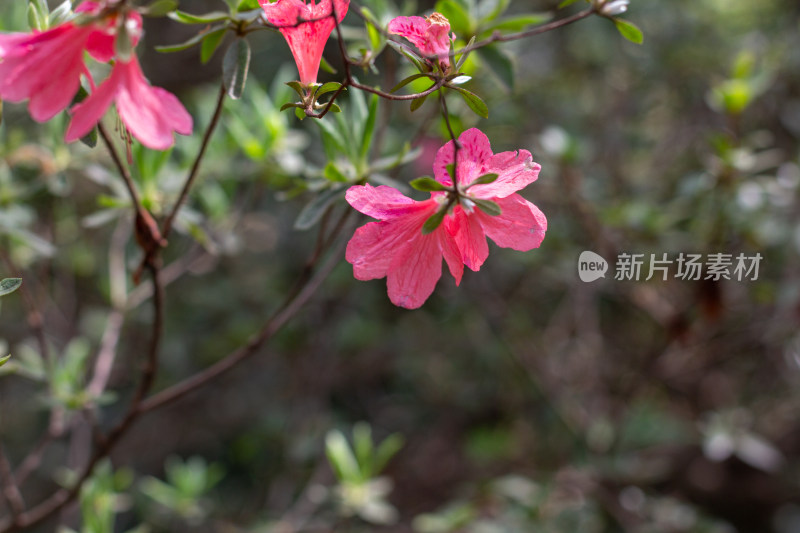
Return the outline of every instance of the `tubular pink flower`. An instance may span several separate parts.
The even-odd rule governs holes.
[[[151,86],[145,78],[135,54],[129,62],[118,61],[114,66],[110,76],[88,97],[72,109],[72,118],[65,136],[66,142],[72,142],[85,136],[100,121],[112,102],[116,103],[118,114],[130,133],[146,147],[157,150],[164,150],[172,146],[174,142],[173,132],[185,135],[191,134],[193,124],[192,117],[173,94],[161,88]]]
[[[37,122],[45,122],[69,106],[80,86],[80,74],[88,74],[83,57],[85,49],[94,57],[104,61],[110,60],[109,49],[113,57],[113,42],[115,30],[115,20],[109,19],[79,27],[69,22],[46,31],[30,34],[0,34],[0,98],[13,102],[21,102],[27,99],[30,114]],[[98,13],[102,6],[98,2],[88,1],[83,3],[75,10],[81,12]],[[132,35],[136,41],[141,25],[141,17],[136,13],[131,17]]]
[[[403,16],[394,18],[388,25],[389,32],[406,38],[415,45],[424,56],[437,56],[444,71],[450,66],[449,58],[451,43],[455,39],[455,35],[450,33],[450,25],[448,19],[439,13],[435,12],[426,18],[415,16],[407,17]]]
[[[325,45],[336,24],[333,19],[334,12],[339,23],[343,20],[349,7],[349,0],[322,0],[315,4],[314,0],[307,3],[303,0],[281,0],[271,3],[267,0],[259,0],[269,22],[278,27],[280,32],[285,38],[296,62],[302,85],[308,85],[316,82],[318,71]]]
[[[458,153],[457,177],[460,200],[445,216],[442,224],[429,234],[422,234],[422,226],[446,201],[446,193],[436,192],[426,201],[413,201],[390,187],[354,186],[346,192],[346,199],[356,210],[379,220],[367,224],[357,230],[347,246],[346,258],[353,266],[355,279],[368,280],[386,277],[389,298],[396,305],[411,309],[420,307],[432,293],[441,275],[441,261],[445,260],[458,286],[465,265],[474,271],[479,270],[489,253],[486,236],[500,246],[525,251],[538,247],[544,238],[547,226],[546,218],[539,208],[515,193],[537,179],[540,166],[532,161],[531,154],[525,150],[493,154],[488,140],[482,132],[474,128],[464,132],[459,138],[462,146]],[[453,186],[445,167],[453,162],[453,141],[439,149],[434,165],[435,179],[448,186]],[[495,201],[503,212],[497,216],[488,215],[475,206],[470,198]],[[489,173],[497,173],[498,177],[493,183],[468,187],[476,178]]]

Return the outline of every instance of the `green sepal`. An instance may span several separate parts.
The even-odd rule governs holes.
[[[487,173],[477,178],[470,183],[467,188],[468,189],[471,187],[478,185],[483,185],[492,183],[498,179],[498,174],[494,173]]]
[[[413,180],[409,183],[411,187],[417,190],[425,192],[444,191],[448,190],[448,187],[441,183],[430,177],[424,176]]]
[[[426,235],[431,233],[437,229],[442,223],[446,214],[446,209],[442,208],[433,215],[427,219],[422,228],[422,233]]]
[[[469,198],[469,200],[475,203],[482,211],[488,215],[492,216],[496,216],[501,215],[502,211],[499,205],[495,202],[491,200],[482,199],[476,198]]]

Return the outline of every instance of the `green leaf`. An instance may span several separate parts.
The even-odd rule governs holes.
[[[495,19],[503,13],[508,7],[510,3],[510,0],[484,0],[477,5],[477,13],[482,23],[489,22]]]
[[[324,177],[330,181],[337,182],[345,182],[345,183],[350,181],[346,175],[341,172],[335,164],[331,161],[332,162],[328,162],[323,172]]]
[[[475,41],[477,37],[473,35],[467,44],[465,48],[468,50],[464,53],[462,53],[456,64],[455,68],[455,72],[460,72],[469,55],[473,51],[471,48]]]
[[[374,475],[379,475],[389,461],[402,447],[404,443],[403,437],[399,434],[395,433],[387,437],[377,448],[373,465],[374,471]]]
[[[201,52],[200,58],[203,64],[207,63],[211,58],[221,43],[227,29],[223,27],[215,31],[206,34],[202,41]]]
[[[0,281],[0,297],[11,293],[17,290],[22,284],[22,278],[6,278]]]
[[[71,0],[65,0],[51,12],[48,18],[50,27],[59,25],[67,21],[72,13],[72,4]]]
[[[98,138],[98,130],[96,125],[90,132],[80,139],[80,142],[86,146],[93,149],[97,146]]]
[[[385,43],[377,17],[366,7],[362,7],[361,10],[363,16],[365,20],[365,26],[371,50],[375,53],[379,52],[383,47]]]
[[[126,17],[120,16],[117,23],[117,36],[115,42],[115,49],[117,56],[120,61],[126,62],[130,60],[133,53],[133,45],[131,36],[126,23]]]
[[[558,9],[562,9],[569,6],[578,1],[579,0],[562,0],[562,1],[557,7]]]
[[[427,219],[422,228],[422,234],[429,234],[436,230],[440,226],[443,221],[446,214],[446,209],[441,209]]]
[[[3,115],[3,102],[1,98],[0,100],[0,125],[2,125]]]
[[[492,183],[498,179],[498,174],[494,173],[487,173],[477,178],[470,183],[467,188],[468,189],[473,186],[480,185],[488,184]]]
[[[488,108],[483,100],[475,94],[461,87],[452,86],[451,88],[459,92],[472,111],[484,118],[488,118],[489,114]]]
[[[450,163],[446,165],[446,171],[449,176],[450,176],[451,180],[453,183],[457,183],[456,176],[455,177],[456,171],[456,167],[454,163]]]
[[[446,186],[432,178],[427,176],[415,179],[410,182],[410,186],[415,189],[421,191],[425,192],[442,191],[449,190]]]
[[[488,67],[491,72],[502,82],[504,86],[511,90],[513,89],[514,79],[514,67],[511,58],[496,45],[488,45],[477,50],[478,55],[481,59],[483,64]]]
[[[154,17],[162,17],[176,10],[178,6],[178,0],[155,0],[145,8],[142,13],[147,16]]]
[[[252,10],[261,9],[258,0],[242,0],[239,4],[237,9],[239,12]]]
[[[636,44],[643,44],[643,32],[634,24],[622,19],[615,18],[613,20],[616,27],[620,34],[626,39]]]
[[[321,96],[327,93],[336,91],[343,85],[338,82],[327,82],[318,88],[315,93],[315,98],[319,98]]]
[[[343,434],[337,430],[332,430],[327,434],[325,443],[326,454],[331,465],[337,477],[341,481],[361,481],[360,471],[357,462],[347,441]]]
[[[300,230],[307,230],[314,226],[320,219],[329,206],[341,198],[344,190],[344,186],[332,186],[332,187],[320,193],[308,204],[303,208],[294,224],[294,228]]]
[[[1,357],[0,358],[0,367],[1,367],[10,360],[11,356],[10,353],[9,355]]]
[[[457,35],[464,36],[473,34],[473,23],[467,10],[458,2],[454,0],[439,0],[435,5],[434,11],[442,14],[449,21],[452,31]]]
[[[430,72],[430,67],[427,66],[420,57],[415,54],[399,44],[391,40],[387,40],[387,44],[398,52],[405,56],[414,63],[417,69],[421,72]]]
[[[28,23],[31,29],[42,31],[46,29],[47,23],[47,13],[40,13],[39,9],[34,2],[29,2],[27,11]]]
[[[422,106],[429,95],[425,95],[427,96],[420,97],[413,100],[412,101],[410,107],[410,111],[413,112]]]
[[[243,22],[254,22],[263,15],[264,11],[260,7],[257,9],[253,9],[239,12],[231,16],[231,18],[236,21]]]
[[[205,24],[229,20],[230,16],[228,13],[220,11],[211,12],[201,15],[195,15],[180,11],[179,9],[168,14],[171,19],[184,24]]]
[[[160,52],[165,53],[169,53],[181,51],[187,49],[196,44],[200,43],[208,34],[225,28],[225,24],[220,24],[212,27],[194,36],[182,43],[174,45],[156,46],[155,49]]]
[[[362,160],[366,160],[369,150],[371,146],[378,113],[378,95],[373,94],[371,99],[370,99],[368,112],[361,141],[360,155]]]
[[[321,57],[320,60],[320,67],[322,70],[331,74],[336,74],[337,70],[323,57]]]
[[[468,199],[473,202],[485,213],[491,216],[496,216],[501,215],[502,211],[499,205],[495,202],[490,200],[475,198]]]
[[[394,87],[390,90],[391,94],[395,92],[406,85],[420,78],[425,77],[429,77],[428,73],[418,73],[410,76],[402,80]]]
[[[243,38],[239,38],[230,46],[223,61],[223,80],[229,96],[235,100],[241,98],[244,90],[247,79],[251,57],[251,49],[247,40]]]
[[[482,29],[483,32],[501,31],[514,32],[518,32],[523,30],[529,26],[543,23],[549,21],[553,16],[549,13],[542,13],[538,14],[528,14],[505,17]]]

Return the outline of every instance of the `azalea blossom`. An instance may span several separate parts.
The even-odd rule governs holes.
[[[259,0],[269,22],[277,27],[288,43],[298,68],[301,84],[306,85],[316,83],[318,71],[325,45],[336,24],[333,19],[334,11],[338,22],[343,21],[349,6],[349,0],[322,0],[315,4],[314,0],[307,3],[303,0],[278,0],[274,2]]]
[[[439,13],[435,12],[426,18],[415,16],[408,17],[404,16],[394,18],[388,25],[389,33],[400,35],[413,43],[425,56],[438,57],[442,70],[447,71],[450,65],[449,57],[451,44],[455,39],[455,35],[450,32],[450,25],[448,19]]]
[[[80,87],[80,78],[83,73],[91,79],[84,62],[84,50],[100,61],[108,61],[113,55],[113,41],[116,30],[116,17],[110,17],[80,26],[68,22],[46,31],[29,34],[14,33],[0,35],[0,98],[12,102],[29,101],[28,108],[33,119],[39,122],[45,122],[69,106]],[[134,41],[138,40],[141,27],[141,15],[133,13],[128,21]],[[95,14],[100,12],[102,6],[99,2],[88,1],[82,3],[75,11]]]
[[[128,62],[117,60],[109,77],[82,102],[71,109],[72,117],[64,139],[69,143],[84,137],[101,119],[112,103],[115,103],[120,118],[130,133],[146,147],[157,150],[166,150],[174,143],[173,132],[185,135],[191,134],[193,123],[191,116],[173,94],[161,88],[151,86],[144,76],[137,58],[134,54]]]
[[[367,224],[357,230],[347,246],[346,260],[352,264],[356,279],[367,280],[386,277],[389,298],[396,305],[411,309],[420,307],[432,293],[441,275],[441,264],[444,259],[458,286],[465,266],[477,272],[488,256],[487,236],[502,247],[525,251],[538,247],[544,238],[547,226],[546,217],[537,207],[515,193],[537,179],[540,168],[528,151],[493,153],[488,139],[479,129],[466,130],[459,138],[458,161],[455,170],[457,181],[455,187],[446,167],[454,162],[454,143],[450,141],[438,150],[434,164],[434,174],[437,181],[453,190],[449,192],[434,191],[428,200],[414,201],[389,186],[353,186],[346,192],[346,199],[356,210],[379,220]],[[428,234],[423,233],[423,227],[428,219],[444,208],[448,208],[441,224]],[[484,200],[492,201],[500,207],[501,213],[495,217],[486,213],[477,205]],[[475,180],[487,174],[496,174],[497,178],[492,183],[474,184]]]

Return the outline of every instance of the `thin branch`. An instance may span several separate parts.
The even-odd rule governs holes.
[[[127,168],[123,163],[109,135],[102,122],[98,122],[98,131],[106,146],[112,159],[122,178],[131,199],[132,203],[138,211],[141,205],[141,201],[138,192]]]
[[[25,503],[18,486],[12,473],[10,464],[5,454],[4,450],[0,446],[0,480],[2,480],[3,496],[7,503],[11,511],[12,517],[17,517],[25,512]]]
[[[7,520],[0,522],[0,533],[7,533],[31,526],[47,519],[77,497],[84,483],[91,475],[94,468],[102,458],[106,457],[124,434],[128,431],[138,416],[143,413],[142,401],[152,386],[155,377],[160,346],[163,333],[164,304],[164,292],[160,277],[159,267],[154,262],[149,262],[146,266],[152,277],[155,289],[153,299],[154,315],[152,335],[142,377],[126,414],[118,425],[113,428],[100,444],[72,488],[59,490],[38,505],[19,515],[12,521]]]
[[[163,390],[146,399],[142,404],[140,411],[144,413],[154,410],[179,399],[235,367],[243,361],[258,353],[259,349],[281,329],[303,306],[312,296],[340,260],[340,249],[330,255],[327,261],[314,276],[301,277],[302,284],[298,289],[291,292],[284,302],[272,316],[268,318],[261,330],[249,340],[247,344],[230,353],[215,364],[182,381]],[[338,223],[328,240],[330,245],[344,226],[345,216]],[[314,254],[318,256],[316,249]],[[350,211],[345,212],[348,216]]]
[[[208,146],[221,116],[226,96],[226,90],[224,84],[221,83],[215,109],[208,127],[205,132],[200,149],[196,157],[179,196],[172,209],[162,225],[161,234],[165,240],[168,236],[172,229],[174,221],[180,209],[186,200],[191,189],[198,174],[200,166]]]

